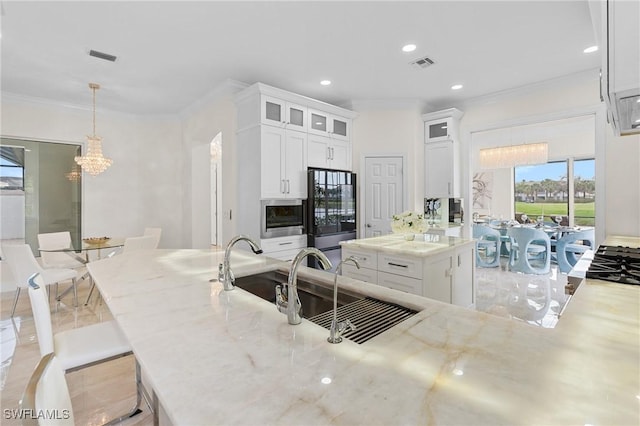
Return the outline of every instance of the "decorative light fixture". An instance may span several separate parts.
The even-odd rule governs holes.
[[[104,157],[102,153],[102,138],[96,135],[95,129],[96,118],[95,120],[96,106],[96,90],[100,88],[100,85],[95,83],[88,83],[93,92],[93,136],[87,136],[88,145],[87,146],[87,154],[84,156],[76,156],[75,159],[76,163],[81,166],[84,171],[94,176],[104,172],[112,164],[112,160]]]
[[[68,180],[72,182],[76,182],[80,181],[81,177],[81,171],[76,163],[72,167],[70,172],[66,173],[65,172],[65,176]]]
[[[490,169],[509,168],[521,165],[527,165],[542,164],[548,161],[548,142],[526,144],[480,149],[480,165],[482,169]]]

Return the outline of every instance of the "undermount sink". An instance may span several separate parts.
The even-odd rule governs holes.
[[[343,321],[349,319],[358,329],[346,331],[341,336],[357,343],[363,343],[416,314],[417,311],[391,303],[344,290],[339,288],[337,300],[337,321]],[[297,282],[298,294],[302,308],[301,316],[329,330],[333,313],[333,285],[328,283],[318,283],[298,278]],[[277,271],[236,278],[234,285],[267,301],[274,303],[276,295],[275,287],[280,284],[287,284],[287,275]]]

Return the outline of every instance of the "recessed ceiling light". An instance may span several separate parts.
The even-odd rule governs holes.
[[[404,52],[411,52],[415,50],[417,46],[414,44],[408,44],[404,46],[403,45],[402,50]]]
[[[331,81],[329,80],[322,80],[320,83],[321,85],[326,86],[331,85]]]
[[[597,51],[599,46],[595,45],[593,46],[588,47],[583,50],[584,53],[592,53]]]
[[[450,89],[455,90],[459,90],[463,88],[463,85],[461,84],[456,84],[450,87],[452,88]]]

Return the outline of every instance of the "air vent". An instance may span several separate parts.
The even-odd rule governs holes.
[[[115,62],[117,58],[116,56],[101,52],[93,50],[90,50],[89,55],[94,57],[113,62]]]
[[[410,63],[412,66],[420,68],[426,68],[434,64],[435,62],[430,58],[425,56],[425,57],[420,58]]]

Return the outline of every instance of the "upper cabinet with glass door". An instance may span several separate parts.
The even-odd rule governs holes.
[[[331,114],[321,111],[310,109],[308,110],[309,120],[309,125],[308,132],[311,133],[342,140],[350,140],[351,119]]]
[[[263,95],[261,98],[261,122],[264,124],[273,125],[299,131],[307,131],[307,108],[303,106],[272,97]]]
[[[423,115],[423,119],[425,122],[425,142],[439,142],[447,140],[457,140],[458,138],[457,130],[458,126],[458,122],[462,115],[461,111],[453,108]]]

